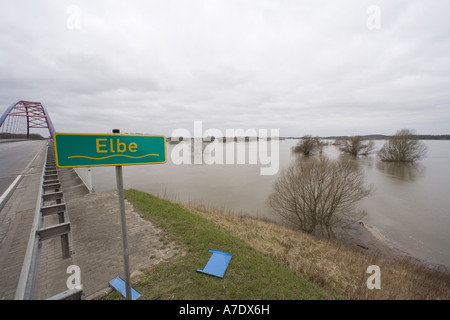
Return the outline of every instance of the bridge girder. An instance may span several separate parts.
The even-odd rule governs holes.
[[[46,109],[42,103],[22,100],[20,100],[10,105],[10,106],[3,114],[0,118],[0,128],[4,125],[8,117],[26,117],[27,131],[27,139],[30,133],[30,129],[35,128],[48,128],[51,138],[54,136],[55,130],[50,117]]]

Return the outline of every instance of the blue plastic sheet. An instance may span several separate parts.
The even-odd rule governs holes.
[[[230,259],[231,261],[232,254],[212,249],[209,250],[210,253],[211,251],[212,255],[211,257],[206,265],[203,270],[199,269],[197,269],[197,271],[219,277],[223,277],[226,270],[228,266]]]
[[[117,277],[112,280],[109,283],[111,286],[122,294],[122,296],[126,298],[126,289],[125,282],[121,277]],[[132,295],[132,300],[134,300],[138,299],[141,295],[139,292],[132,288],[131,287]]]

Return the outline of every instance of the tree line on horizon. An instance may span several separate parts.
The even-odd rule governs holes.
[[[28,138],[27,139],[27,134],[11,133],[5,132],[1,132],[0,135],[0,139],[21,139],[38,140],[42,140],[46,139],[41,135],[36,133],[30,133]]]
[[[445,135],[415,134],[414,133],[415,138],[419,140],[450,140],[450,134]],[[378,140],[376,139],[382,140],[387,139],[392,137],[392,135],[372,134],[368,135],[360,135],[359,137],[363,138],[364,139],[373,139]],[[351,137],[352,136],[328,136],[326,137],[321,137],[321,139],[329,139],[327,140],[336,139],[347,139]]]

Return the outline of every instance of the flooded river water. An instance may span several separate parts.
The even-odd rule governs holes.
[[[450,267],[450,141],[422,141],[428,148],[427,156],[416,164],[386,163],[379,160],[375,154],[354,159],[364,171],[368,185],[373,185],[375,192],[360,203],[360,207],[368,213],[363,222],[375,227],[398,248],[421,259]],[[178,145],[167,143],[167,164],[123,167],[125,188],[133,188],[181,202],[191,202],[257,217],[275,219],[266,203],[277,175],[261,175],[261,164],[221,164],[175,164],[172,160],[174,148]],[[92,168],[93,188],[98,192],[116,189],[114,167]],[[289,165],[296,155],[291,153],[291,148],[299,141],[294,139],[279,140],[279,170]],[[337,146],[329,145],[323,148],[323,153],[333,159],[342,156]],[[247,154],[259,146],[257,142],[235,142],[245,144]],[[376,149],[380,148],[384,141],[376,141]],[[211,156],[206,153],[202,157]]]

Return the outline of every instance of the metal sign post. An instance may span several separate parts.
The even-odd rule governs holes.
[[[122,236],[123,258],[125,278],[126,294],[126,300],[132,300],[131,285],[130,274],[129,259],[129,255],[127,235],[125,208],[124,195],[123,182],[122,165],[115,166],[116,174],[116,179],[118,196],[119,206],[119,212],[121,224]],[[120,129],[113,129],[113,133],[116,134],[120,133]]]
[[[166,142],[164,136],[142,135],[121,135],[119,129],[113,129],[112,134],[87,134],[65,133],[56,133],[54,136],[56,163],[58,167],[81,167],[104,166],[115,166],[116,170],[116,177],[122,235],[123,256],[126,291],[126,300],[132,300],[132,291],[130,277],[129,255],[127,234],[122,167],[124,165],[155,164],[161,164],[166,162]]]

